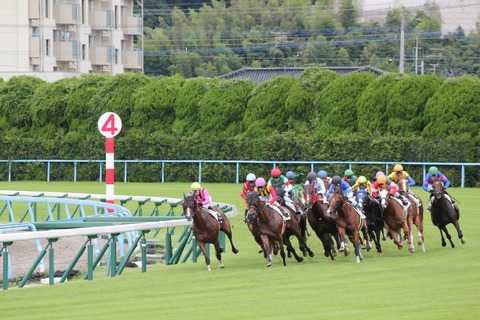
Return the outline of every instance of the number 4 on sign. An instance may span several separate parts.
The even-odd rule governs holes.
[[[107,138],[111,138],[116,136],[120,131],[122,127],[122,122],[119,116],[116,114],[112,112],[108,112],[106,113],[105,113],[99,118],[98,123],[98,128],[101,134]]]

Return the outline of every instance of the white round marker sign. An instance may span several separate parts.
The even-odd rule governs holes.
[[[107,138],[112,138],[116,136],[120,131],[122,127],[122,122],[119,116],[115,113],[111,112],[106,112],[108,113],[105,113],[99,118],[98,123],[98,129],[102,135],[106,137]]]

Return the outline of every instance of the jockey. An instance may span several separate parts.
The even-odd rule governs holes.
[[[356,183],[357,177],[356,177],[351,169],[347,169],[344,174],[343,180],[347,182],[350,186],[352,186]]]
[[[295,175],[293,171],[287,171],[286,175],[292,187],[289,197],[291,198],[297,210],[297,212],[302,212],[303,210],[300,205],[296,202],[295,203],[295,199],[299,199],[298,200],[301,205],[305,205],[305,201],[303,197],[303,186],[301,182],[301,178],[304,177],[302,173]]]
[[[332,179],[332,183],[329,188],[329,189],[325,195],[325,196],[328,200],[334,191],[335,187],[336,186],[340,186],[340,188],[344,197],[346,197],[349,202],[354,206],[358,208],[358,205],[353,195],[352,189],[351,188],[349,184],[339,176],[333,176]]]
[[[320,178],[318,178],[316,173],[312,171],[313,172],[308,173],[307,178],[307,182],[306,180],[305,185],[309,185],[313,186],[316,190],[319,197],[321,199],[322,199],[324,203],[324,196],[326,192],[326,189],[323,180]]]
[[[280,169],[276,168],[273,168],[271,172],[271,177],[268,182],[270,184],[273,186],[281,186],[281,188],[285,191],[284,194],[283,198],[286,206],[288,206],[293,212],[297,212],[298,211],[295,206],[292,200],[289,196],[292,189],[292,186],[287,178],[283,175],[281,173]],[[300,210],[299,214],[303,213]]]
[[[324,170],[320,170],[318,173],[318,177],[325,183],[323,184],[327,184],[330,185],[331,183],[331,178],[329,177],[328,176],[327,172]]]
[[[202,188],[199,182],[194,182],[191,186],[191,191],[189,195],[194,197],[194,198],[199,204],[201,206],[208,210],[212,216],[216,217],[217,221],[220,223],[222,222],[222,218],[220,214],[215,210],[212,203],[212,199],[208,192],[206,188]]]
[[[367,193],[372,193],[372,185],[370,181],[365,178],[367,177],[361,176],[359,177],[358,177],[357,181],[351,189],[356,195],[356,199],[357,197],[359,207],[363,209],[363,204],[365,201],[366,196],[367,198]]]
[[[404,169],[402,165],[398,164],[397,163],[394,167],[394,171],[387,177],[392,180],[396,183],[398,183],[399,179],[402,175],[405,179],[408,179],[408,183],[409,187],[414,185],[415,187],[416,183]],[[421,204],[420,200],[417,195],[416,195],[410,190],[409,189],[406,193],[412,197],[415,201],[418,206],[422,205]]]
[[[445,189],[447,188],[449,187],[451,183],[447,177],[439,171],[437,167],[433,166],[429,168],[429,172],[425,177],[423,181],[422,188],[424,190],[431,193],[430,196],[427,210],[430,211],[431,209],[431,205],[433,201],[433,198],[432,185],[435,180],[441,180],[443,183]],[[449,199],[452,204],[455,204],[455,202],[447,192],[448,191],[444,190],[447,199]]]
[[[384,174],[381,174],[377,176],[377,181],[373,184],[372,189],[374,197],[378,198],[378,194],[379,190],[383,189],[384,190],[388,190],[391,195],[392,196],[402,201],[403,206],[408,206],[409,204],[408,200],[398,193],[398,187],[395,182],[387,178]]]
[[[240,195],[245,201],[246,199],[246,194],[254,191],[256,177],[255,174],[251,173],[249,173],[246,177],[246,181],[243,185],[243,189],[241,194]],[[245,208],[245,218],[246,216],[248,211],[248,207],[246,210]]]
[[[249,192],[253,192],[254,190],[256,177],[255,174],[251,173],[249,173],[246,177],[246,181],[243,185],[243,189],[241,194],[240,195],[245,201],[246,199],[246,194]]]
[[[277,196],[275,190],[271,184],[269,183],[267,184],[264,178],[260,177],[256,179],[254,191],[258,193],[259,194],[259,198],[268,205],[276,207],[278,212],[283,213],[280,209],[280,205],[277,201]]]

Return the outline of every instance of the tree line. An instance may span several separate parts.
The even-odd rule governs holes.
[[[123,121],[122,131],[116,138],[115,159],[179,159],[317,161],[467,162],[478,162],[480,151],[479,127],[480,119],[480,80],[476,77],[466,76],[445,80],[432,75],[418,76],[390,73],[377,77],[367,71],[343,76],[314,66],[305,70],[300,78],[278,77],[257,85],[248,80],[208,78],[187,79],[177,76],[156,79],[140,74],[125,73],[114,76],[86,75],[50,83],[28,76],[13,77],[8,82],[0,81],[0,159],[104,159],[104,138],[97,130],[98,119],[105,112],[116,112]],[[235,167],[213,163],[203,169],[204,181],[234,181]],[[168,164],[168,177],[173,181],[194,181],[198,173],[195,165]],[[160,181],[159,168],[152,165],[132,165],[130,181]],[[27,164],[15,172],[14,180],[44,179],[45,171],[39,164]],[[79,180],[94,180],[98,178],[98,167],[86,165],[80,170]],[[480,168],[468,167],[466,186],[477,186]],[[460,177],[459,168],[442,168],[458,186]],[[69,179],[71,168],[66,167],[55,172],[54,180]],[[7,180],[7,163],[1,163],[0,180]],[[242,166],[242,176],[262,166]],[[377,168],[370,167],[361,169],[372,175]],[[417,181],[421,175],[421,168],[411,168],[417,171]],[[304,173],[310,169],[299,167]]]
[[[356,0],[294,0],[272,1],[244,0],[187,2],[167,0],[144,0],[145,35],[144,39],[145,73],[152,76],[170,76],[178,74],[184,77],[214,77],[245,67],[307,67],[315,65],[334,66],[360,66],[369,65],[388,71],[395,72],[399,70],[401,25],[403,19],[405,39],[405,73],[421,73],[420,64],[424,62],[424,73],[451,77],[467,74],[480,76],[480,33],[478,29],[468,35],[459,25],[456,31],[445,35],[441,33],[442,18],[439,6],[433,2],[426,2],[422,9],[414,12],[404,7],[395,8],[388,12],[385,24],[369,21],[361,23],[359,19],[361,9]]]

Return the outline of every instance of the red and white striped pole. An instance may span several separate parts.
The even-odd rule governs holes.
[[[100,118],[98,122],[98,128],[101,134],[106,137],[106,202],[109,203],[114,204],[114,182],[115,178],[114,171],[114,137],[121,131],[122,123],[120,117],[116,114],[112,112],[108,112],[103,114]],[[113,211],[109,208],[108,211],[110,213]]]

